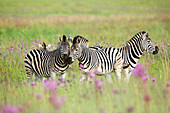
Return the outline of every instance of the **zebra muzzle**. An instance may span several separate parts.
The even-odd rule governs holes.
[[[72,64],[73,63],[72,58],[73,57],[68,57],[66,61],[67,64]]]
[[[156,45],[155,47],[155,51],[153,51],[153,53],[154,55],[158,53],[159,49]]]

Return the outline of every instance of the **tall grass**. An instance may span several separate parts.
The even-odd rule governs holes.
[[[51,0],[49,1],[23,1],[18,0],[11,2],[11,0],[4,1],[0,1],[0,81],[0,112],[6,108],[15,110],[19,110],[26,113],[35,112],[51,113],[51,112],[74,113],[85,113],[89,112],[96,113],[98,112],[103,113],[119,112],[124,113],[128,112],[141,113],[147,112],[152,113],[164,113],[169,112],[170,108],[169,90],[170,86],[170,76],[169,72],[170,68],[170,58],[169,45],[170,41],[169,36],[170,23],[169,6],[168,8],[169,1],[127,1],[95,1],[95,0],[84,2],[86,1],[60,1],[56,2]],[[91,45],[113,46],[117,48],[125,45],[125,44],[133,35],[145,29],[149,34],[149,36],[160,49],[158,54],[153,56],[152,54],[147,53],[140,59],[140,63],[144,65],[149,76],[149,77],[144,85],[142,80],[132,76],[128,84],[123,82],[119,83],[117,80],[114,72],[111,74],[115,83],[111,84],[108,84],[103,76],[97,78],[102,79],[103,87],[96,91],[95,88],[95,83],[93,84],[86,82],[80,86],[79,81],[82,71],[78,67],[78,61],[74,62],[67,71],[66,81],[63,82],[57,81],[60,85],[55,89],[55,95],[53,100],[61,99],[63,103],[60,107],[55,107],[56,103],[50,99],[52,93],[45,88],[43,83],[35,82],[35,85],[27,82],[27,77],[24,66],[24,55],[34,48],[38,48],[37,44],[34,40],[39,40],[41,42],[51,43],[54,50],[58,42],[58,35],[70,35],[73,37],[79,34],[88,39]],[[155,82],[151,81],[153,77],[157,80]]]

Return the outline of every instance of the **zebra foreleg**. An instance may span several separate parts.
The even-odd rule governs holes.
[[[55,72],[51,72],[51,80],[55,80],[56,74]]]
[[[115,72],[118,80],[121,81],[121,69],[116,69]]]
[[[105,77],[108,83],[112,83],[113,82],[112,79],[111,74],[106,74]]]
[[[65,80],[66,73],[63,73],[61,76],[62,79]]]
[[[131,73],[129,73],[129,68],[125,69],[123,69],[124,81],[128,83],[129,81],[129,80]]]
[[[28,84],[32,79],[32,76],[27,76],[27,80]]]

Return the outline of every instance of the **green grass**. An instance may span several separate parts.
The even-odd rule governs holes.
[[[168,0],[160,1],[162,0],[136,1],[127,1],[123,0],[117,1],[101,1],[94,0],[82,1],[67,1],[60,0],[57,2],[54,0],[43,0],[39,1],[27,0],[1,0],[0,3],[0,111],[5,104],[16,106],[22,104],[26,109],[23,111],[27,113],[41,111],[44,113],[58,112],[67,113],[99,113],[103,111],[106,113],[115,113],[119,112],[123,113],[127,112],[128,107],[133,106],[133,113],[143,113],[149,111],[149,113],[164,113],[168,112],[168,106],[170,106],[169,94],[166,98],[164,98],[163,89],[170,89],[166,87],[166,83],[170,81],[169,71],[170,69],[170,62],[169,58],[170,54],[169,49],[170,39],[169,35],[170,31],[170,9]],[[108,84],[104,77],[98,77],[104,79],[104,85],[100,92],[96,92],[94,88],[94,84],[85,83],[81,86],[79,83],[80,76],[82,72],[79,70],[77,61],[69,67],[73,68],[68,70],[66,80],[72,80],[68,83],[62,83],[56,94],[60,96],[64,95],[68,99],[61,108],[57,110],[50,104],[49,99],[50,94],[44,90],[41,84],[37,82],[34,87],[27,83],[24,86],[23,81],[27,81],[27,77],[25,73],[24,63],[23,63],[25,51],[34,48],[38,48],[36,44],[32,44],[35,40],[39,40],[48,44],[51,43],[54,47],[58,42],[58,35],[70,35],[73,37],[79,34],[88,39],[91,45],[100,45],[104,46],[113,45],[116,47],[124,46],[126,42],[135,34],[144,30],[148,32],[150,37],[160,49],[159,53],[154,56],[148,53],[140,59],[140,62],[146,65],[148,73],[150,77],[147,82],[146,90],[138,79],[131,77],[130,82],[127,84],[123,82],[121,84],[116,80],[115,73],[111,73],[115,83],[111,84]],[[146,93],[150,95],[151,99],[150,103],[145,103],[143,98]],[[40,100],[35,97],[36,93],[40,93],[42,97]],[[15,50],[9,51],[8,49],[10,45],[14,45]],[[112,89],[117,89],[119,93],[115,95],[112,91]],[[20,44],[18,48],[17,44],[19,40],[23,45],[23,49],[21,49],[22,44]],[[154,84],[151,80],[152,77],[156,78],[156,82]],[[107,40],[103,40],[105,36]],[[31,48],[27,47],[31,44]]]

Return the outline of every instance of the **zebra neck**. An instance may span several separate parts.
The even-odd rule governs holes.
[[[89,48],[83,48],[81,54],[82,55],[78,58],[79,62],[79,63],[84,64],[86,64],[89,60],[89,52],[90,54]]]
[[[143,52],[142,44],[140,40],[136,41],[137,40],[131,40],[126,44],[128,45],[120,49],[120,51],[122,55],[124,62],[124,66],[127,67],[128,65],[132,67],[133,69],[136,65],[136,64],[140,58],[142,56]]]

